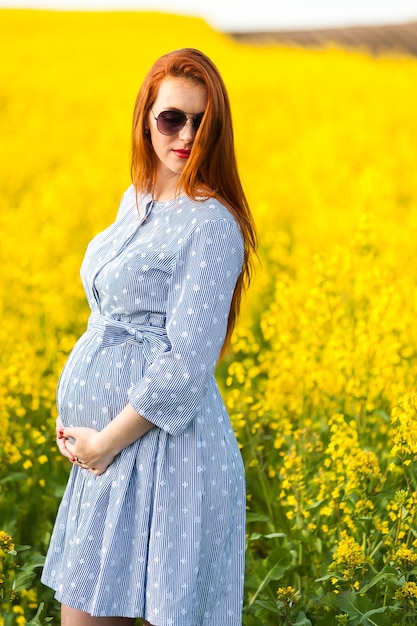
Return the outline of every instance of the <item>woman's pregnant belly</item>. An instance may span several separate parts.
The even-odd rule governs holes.
[[[115,346],[102,348],[101,343],[101,337],[95,332],[90,330],[83,334],[74,347],[60,376],[57,392],[57,399],[58,411],[64,426],[84,426],[102,430],[128,403],[128,392],[131,386],[143,377],[146,362],[140,345],[128,342]]]

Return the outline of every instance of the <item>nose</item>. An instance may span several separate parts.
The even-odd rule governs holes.
[[[188,143],[193,141],[196,133],[193,123],[193,118],[189,117],[186,122],[186,123],[179,133],[179,137],[184,143]]]

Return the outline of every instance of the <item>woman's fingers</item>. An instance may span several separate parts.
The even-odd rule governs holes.
[[[97,476],[103,474],[114,460],[114,456],[112,455],[101,453],[95,442],[98,430],[84,427],[63,427],[61,424],[57,426],[57,442],[60,452],[66,457],[75,465],[92,473]]]
[[[62,429],[59,429],[57,433],[56,443],[60,453],[65,457],[72,461],[73,461],[73,455],[66,445],[67,439],[64,437],[62,433]]]

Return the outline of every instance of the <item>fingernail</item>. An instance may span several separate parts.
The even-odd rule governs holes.
[[[64,428],[60,428],[58,434],[58,438],[60,439],[64,438]]]

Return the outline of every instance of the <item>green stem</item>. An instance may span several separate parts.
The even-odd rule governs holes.
[[[275,532],[275,528],[273,524],[273,512],[270,501],[269,494],[267,487],[265,483],[265,476],[262,470],[260,461],[257,464],[257,472],[265,504],[268,514],[269,521],[268,523],[268,527],[271,532]],[[253,442],[253,437],[248,424],[246,424],[246,428],[248,436],[249,441]],[[257,458],[257,451],[254,447],[252,442],[251,447],[251,454],[252,458]]]
[[[267,583],[269,582],[271,573],[272,573],[275,567],[275,565],[273,565],[259,585],[248,605],[249,609],[253,604],[260,593]]]

